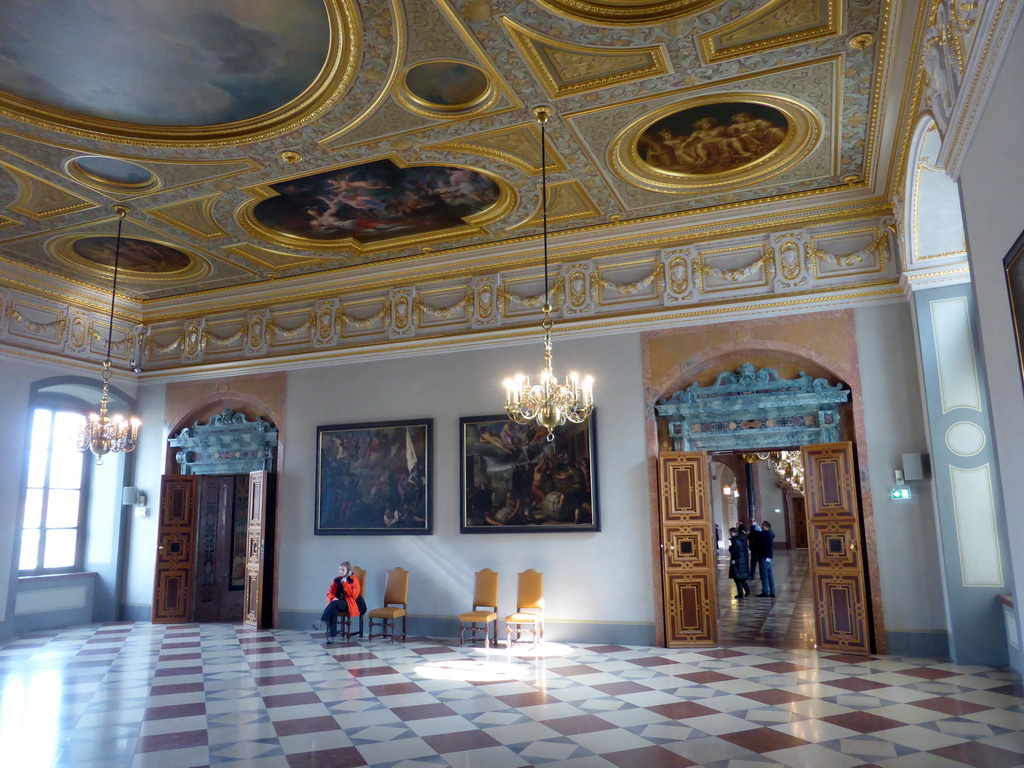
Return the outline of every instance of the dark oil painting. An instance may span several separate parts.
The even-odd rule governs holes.
[[[449,166],[418,166],[402,169],[389,160],[379,160],[360,165],[299,178],[271,185],[277,195],[256,205],[253,215],[260,224],[269,229],[297,237],[320,241],[342,240],[352,238],[364,243],[433,232],[463,226],[465,217],[485,211],[498,200],[500,190],[495,182],[473,170]]]
[[[548,430],[535,424],[520,425],[503,416],[465,417],[460,420],[462,456],[462,511],[461,532],[466,533],[485,533],[599,531],[596,476],[596,427],[593,412],[588,420],[580,424],[567,423],[554,429],[554,441],[547,440]]]
[[[191,266],[192,260],[188,255],[169,246],[133,238],[122,238],[120,251],[118,268],[133,272],[152,274],[160,274],[177,272]],[[113,268],[115,260],[116,237],[106,236],[90,236],[75,240],[71,246],[72,250],[84,259],[106,267]]]
[[[432,530],[431,500],[432,448],[432,419],[323,426],[317,428],[317,470],[315,534],[351,535],[368,534],[429,534]]]
[[[770,106],[748,102],[724,102],[691,107],[671,114],[653,123],[637,139],[637,148],[641,159],[653,168],[674,173],[708,175],[736,170],[765,157],[783,143],[790,129],[788,120],[782,112]]]

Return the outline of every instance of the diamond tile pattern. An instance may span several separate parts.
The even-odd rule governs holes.
[[[702,650],[549,644],[537,649],[463,648],[440,639],[412,638],[407,643],[356,642],[325,646],[319,633],[250,630],[225,624],[172,626],[118,623],[26,635],[0,648],[0,763],[21,768],[210,768],[229,765],[249,768],[413,768],[419,766],[481,767],[632,768],[803,766],[913,768],[1024,768],[1024,687],[1011,672],[896,657],[857,657],[747,645]]]

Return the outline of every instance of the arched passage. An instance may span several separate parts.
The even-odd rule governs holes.
[[[652,542],[652,577],[655,612],[656,635],[660,643],[666,642],[662,569],[658,475],[658,455],[671,449],[666,428],[655,415],[655,404],[673,392],[692,383],[707,385],[721,372],[738,369],[741,364],[749,363],[758,368],[775,368],[782,378],[794,378],[803,373],[832,382],[841,382],[850,390],[850,402],[843,410],[843,438],[852,442],[859,465],[867,466],[862,398],[852,312],[834,312],[779,319],[771,323],[756,321],[743,328],[738,323],[651,333],[645,339],[645,364]],[[885,641],[872,508],[865,477],[861,476],[861,510],[863,522],[864,563],[870,596],[870,610],[873,617],[872,636],[876,651],[885,652]]]

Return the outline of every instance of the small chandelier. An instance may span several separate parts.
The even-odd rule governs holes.
[[[527,424],[533,421],[548,430],[547,440],[554,440],[553,429],[567,422],[580,423],[586,420],[594,407],[592,376],[581,376],[575,372],[571,372],[566,383],[560,385],[552,370],[552,350],[551,333],[553,325],[550,315],[552,309],[549,290],[548,237],[545,125],[550,113],[543,107],[534,110],[541,134],[542,211],[543,219],[544,300],[543,308],[544,319],[541,325],[544,332],[544,366],[537,384],[531,384],[530,378],[519,373],[503,382],[506,391],[505,410],[511,420],[520,424]]]
[[[111,353],[115,303],[123,220],[128,210],[127,206],[114,206],[119,218],[115,251],[113,281],[107,349],[101,376],[103,383],[102,395],[99,413],[90,413],[88,420],[83,424],[78,437],[77,448],[81,451],[90,450],[97,458],[97,464],[101,464],[103,456],[109,452],[130,452],[136,448],[138,441],[138,432],[141,422],[135,417],[125,418],[119,414],[108,416],[109,382],[111,375]]]

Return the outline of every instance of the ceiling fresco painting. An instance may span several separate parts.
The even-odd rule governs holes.
[[[699,106],[673,113],[655,122],[640,135],[637,144],[642,160],[653,168],[687,174],[713,174],[726,172],[753,163],[779,147],[790,132],[789,122],[783,113],[770,106],[744,102],[727,102]]]
[[[165,318],[193,311],[194,300],[228,307],[260,305],[262,290],[279,296],[329,292],[334,284],[415,293],[418,281],[455,274],[501,286],[493,272],[509,266],[535,271],[541,259],[540,142],[533,109],[545,105],[551,256],[554,265],[585,264],[613,253],[628,263],[648,241],[664,248],[690,247],[678,238],[761,231],[785,210],[788,222],[879,214],[899,138],[884,88],[905,88],[911,79],[889,75],[895,6],[890,0],[421,0],[83,0],[73,3],[10,0],[0,3],[0,290],[45,281],[108,292],[114,204],[125,204],[131,248],[121,253],[127,279],[117,289],[144,314]],[[644,297],[661,283],[654,266],[622,272]],[[616,290],[603,283],[570,306],[581,314]],[[457,309],[483,328],[494,319],[470,301]],[[340,327],[363,332],[366,319],[357,312]],[[417,311],[451,322],[443,307],[422,305]],[[393,300],[367,294],[356,299],[383,308]],[[603,263],[594,276],[620,274]]]
[[[69,113],[125,123],[182,127],[224,124],[249,119],[271,112],[299,96],[315,79],[325,62],[329,41],[329,28],[323,0],[252,0],[211,3],[200,0],[87,0],[71,3],[7,0],[0,4],[0,29],[4,29],[0,60],[0,85],[10,95]]]
[[[428,62],[412,67],[406,75],[406,86],[413,95],[428,104],[441,108],[462,108],[474,104],[487,92],[489,83],[485,74],[476,67],[459,62]]]
[[[192,259],[186,254],[169,246],[129,237],[122,239],[117,269],[136,273],[157,275],[178,272],[188,268],[192,263]],[[71,244],[71,248],[77,255],[90,262],[106,267],[114,268],[116,238],[108,236],[92,236],[77,239]]]
[[[492,179],[470,169],[448,166],[420,166],[401,168],[388,159],[270,185],[276,196],[258,203],[252,214],[257,223],[267,229],[297,238],[321,241],[355,239],[363,243],[427,233],[463,226],[468,218],[485,211],[499,201],[500,189]]]

